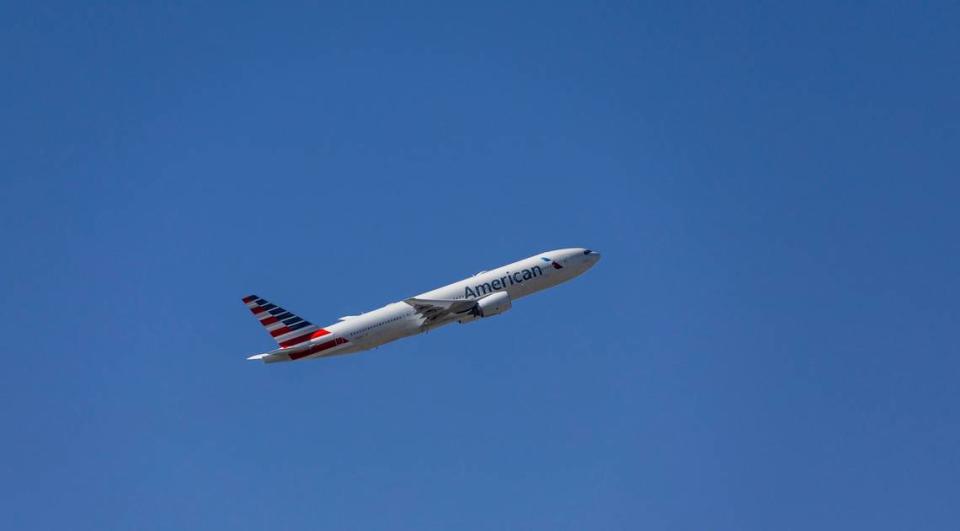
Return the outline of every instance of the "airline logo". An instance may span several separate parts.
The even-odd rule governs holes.
[[[242,299],[254,316],[278,343],[281,348],[287,348],[324,335],[329,334],[329,332],[290,312],[285,309],[255,295],[250,295]]]
[[[526,281],[537,277],[543,275],[543,269],[539,266],[535,266],[515,272],[507,272],[506,275],[488,282],[481,283],[472,287],[466,286],[464,296],[469,299],[478,297],[504,289],[508,286],[518,285]],[[555,268],[559,269],[561,265],[554,263]],[[542,258],[543,260],[550,261],[550,259]]]
[[[541,257],[541,260],[552,264],[553,269],[561,269],[564,267],[563,266],[547,257]]]
[[[318,327],[289,311],[255,295],[250,295],[242,299],[247,306],[260,323],[277,341],[281,348],[289,348],[329,335],[330,331]],[[303,349],[289,354],[290,360],[298,360],[349,342],[346,338],[336,337],[322,343],[316,342]]]

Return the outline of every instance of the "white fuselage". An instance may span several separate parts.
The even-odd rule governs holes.
[[[569,280],[581,274],[594,265],[600,257],[599,253],[580,248],[569,248],[546,252],[491,270],[482,272],[468,278],[416,296],[416,299],[447,300],[477,300],[497,292],[506,292],[512,301]],[[356,316],[345,317],[335,324],[324,327],[330,334],[324,341],[336,336],[348,340],[341,345],[308,357],[323,357],[360,352],[405,337],[421,333],[457,321],[466,322],[454,317],[428,323],[424,316],[406,302],[394,302],[375,310]]]

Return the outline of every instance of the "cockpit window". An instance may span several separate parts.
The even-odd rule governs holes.
[[[588,255],[592,253],[593,251],[588,249],[586,250],[584,250],[583,254],[586,255]]]

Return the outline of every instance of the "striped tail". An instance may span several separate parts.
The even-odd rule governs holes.
[[[260,323],[277,342],[281,348],[289,348],[309,340],[313,337],[318,337],[328,334],[329,332],[290,312],[283,308],[255,295],[250,295],[243,298],[243,301]]]

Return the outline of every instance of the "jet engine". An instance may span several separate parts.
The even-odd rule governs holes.
[[[502,291],[489,295],[478,300],[477,307],[474,312],[479,317],[488,317],[500,314],[510,309],[512,305],[508,292]]]

